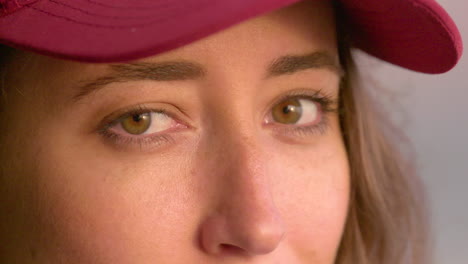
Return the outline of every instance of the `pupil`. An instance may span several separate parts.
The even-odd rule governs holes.
[[[135,115],[131,118],[133,118],[133,121],[138,122],[140,122],[142,119],[142,115]]]
[[[135,135],[139,135],[145,132],[150,127],[151,123],[151,117],[149,113],[145,113],[141,114],[133,114],[126,117],[121,121],[121,125],[124,130],[129,133]]]
[[[289,114],[289,113],[294,111],[295,110],[295,106],[289,105],[287,107],[286,105],[283,109],[283,113],[285,114]]]
[[[302,114],[302,107],[300,102],[296,99],[288,99],[275,106],[272,110],[273,110],[272,114],[275,121],[284,124],[294,124],[301,118]]]

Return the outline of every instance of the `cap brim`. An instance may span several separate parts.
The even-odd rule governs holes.
[[[0,41],[21,48],[56,57],[86,62],[112,62],[127,61],[145,57],[173,49],[189,43],[247,19],[266,12],[278,9],[300,0],[237,0],[233,1],[203,0],[155,1],[125,1],[103,0],[98,1],[80,0],[69,1],[63,0],[46,0],[26,5],[19,10],[0,19]]]
[[[461,36],[454,22],[443,8],[433,0],[341,0],[346,11],[348,26],[354,45],[374,56],[386,61],[415,71],[427,73],[443,73],[453,68],[459,60],[462,54],[463,48]]]
[[[56,57],[86,62],[113,62],[128,61],[153,55],[179,47],[252,17],[298,2],[300,0],[232,0],[228,1],[212,0],[143,1],[85,0],[44,0],[27,4],[15,12],[0,18],[0,41],[21,48]],[[462,52],[462,41],[456,26],[446,12],[434,0],[342,0],[341,4],[345,9],[347,27],[354,44],[359,48],[381,59],[411,70],[428,73],[441,73],[449,70],[458,62]]]

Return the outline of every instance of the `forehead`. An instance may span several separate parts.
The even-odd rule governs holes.
[[[258,60],[261,56],[268,60],[270,55],[276,56],[282,53],[296,53],[304,49],[308,51],[320,50],[332,53],[336,51],[335,21],[333,8],[330,1],[304,1],[297,4],[254,18],[177,49],[157,56],[161,60],[177,57],[191,57],[199,61],[208,60],[207,55],[211,55],[214,59],[219,59],[223,53],[225,56],[234,55],[231,57],[250,56]]]

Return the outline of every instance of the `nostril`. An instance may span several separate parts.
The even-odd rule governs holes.
[[[232,245],[223,243],[219,245],[220,249],[221,252],[223,253],[239,255],[240,254],[246,254],[247,252],[243,249],[239,247]]]

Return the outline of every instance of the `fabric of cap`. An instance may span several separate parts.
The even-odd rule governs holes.
[[[250,18],[299,2],[298,0],[121,0],[0,0],[0,42],[19,48],[55,57],[86,62],[117,62],[128,61],[155,55],[185,45]],[[378,58],[411,70],[427,73],[443,73],[454,67],[460,58],[463,50],[460,34],[456,26],[445,10],[433,0],[339,0],[338,3],[343,7],[345,26],[351,38],[353,45]],[[327,0],[305,0],[309,1],[329,1]]]

